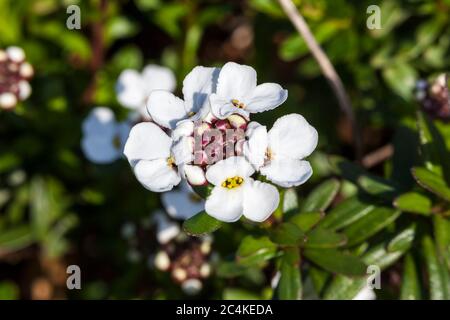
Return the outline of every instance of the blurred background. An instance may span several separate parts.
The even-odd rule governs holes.
[[[269,126],[281,115],[294,112],[302,114],[319,132],[319,147],[310,158],[315,172],[310,182],[299,190],[300,198],[331,172],[325,162],[328,154],[338,154],[350,160],[355,160],[351,124],[340,110],[334,95],[303,40],[296,32],[275,0],[220,1],[216,0],[65,0],[1,0],[0,5],[0,49],[18,45],[25,51],[27,61],[34,66],[31,96],[11,111],[0,110],[0,299],[87,299],[246,298],[270,299],[272,290],[269,282],[274,272],[270,268],[250,270],[238,278],[231,277],[220,269],[221,262],[232,256],[247,231],[245,225],[227,225],[214,235],[208,277],[202,280],[202,290],[190,297],[168,273],[154,268],[150,262],[161,247],[156,240],[154,226],[145,224],[156,210],[164,210],[159,195],[145,190],[136,180],[126,160],[120,159],[110,164],[98,165],[87,160],[80,147],[82,122],[94,106],[109,106],[120,121],[127,118],[129,111],[118,103],[115,88],[118,77],[124,69],[140,70],[150,62],[173,69],[177,79],[176,93],[180,95],[184,76],[196,65],[217,66],[233,61],[253,66],[258,71],[258,82],[276,82],[289,90],[289,97],[282,107],[253,117]],[[367,154],[393,142],[401,143],[403,160],[396,163],[384,161],[375,164],[370,170],[381,175],[394,173],[398,179],[412,181],[411,175],[395,168],[413,162],[416,152],[412,135],[418,104],[413,93],[417,80],[431,78],[449,69],[450,23],[450,1],[446,0],[296,0],[296,4],[340,75],[353,104],[363,143],[363,153]],[[82,290],[66,290],[66,267],[73,264],[81,267]],[[81,30],[70,30],[66,27],[67,7],[74,4],[81,8]],[[381,29],[369,30],[366,25],[368,6],[374,4],[381,8]],[[395,271],[392,289],[381,293],[381,297],[391,298],[395,289]],[[450,130],[438,124],[450,144]]]

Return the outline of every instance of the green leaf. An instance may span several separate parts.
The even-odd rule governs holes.
[[[27,225],[17,227],[9,229],[0,233],[0,253],[6,253],[16,251],[24,248],[28,246],[34,242],[35,238],[31,228]]]
[[[326,300],[351,300],[363,289],[366,284],[366,278],[352,278],[341,275],[337,275],[333,280],[327,287],[324,293],[323,298]]]
[[[420,186],[437,195],[446,201],[450,201],[450,188],[446,184],[444,180],[440,176],[433,172],[425,168],[421,167],[413,167],[412,172],[413,176]]]
[[[188,234],[194,236],[199,236],[214,232],[222,226],[222,222],[210,216],[204,211],[201,212],[186,220],[183,224],[183,230]]]
[[[289,222],[281,224],[272,231],[270,235],[270,239],[277,244],[281,245],[290,246],[295,246],[300,244],[304,242],[305,238],[304,232],[300,228],[294,224]]]
[[[289,220],[289,222],[293,223],[303,231],[306,232],[308,231],[316,225],[322,219],[324,215],[323,212],[303,212],[292,216]]]
[[[362,218],[358,220],[343,231],[348,239],[348,246],[352,246],[361,242],[375,234],[394,221],[401,215],[401,211],[396,210],[386,207],[376,207],[367,214]]]
[[[374,205],[365,202],[356,196],[348,199],[344,201],[330,211],[325,217],[318,225],[326,229],[335,230],[340,229],[349,225],[360,219],[366,215],[374,209]]]
[[[252,236],[246,236],[242,241],[238,249],[237,254],[237,259],[238,263],[245,265],[257,265],[275,257],[277,250],[277,246],[267,237],[262,237],[256,238]]]
[[[393,204],[398,210],[414,213],[426,215],[430,215],[432,202],[429,198],[419,193],[415,192],[408,192],[398,197],[394,200]]]
[[[312,249],[308,248],[304,250],[304,256],[314,263],[328,271],[335,273],[343,274],[351,276],[356,276],[365,274],[366,270],[366,265],[357,257],[349,254],[343,253],[335,249]]]
[[[421,294],[420,281],[418,275],[416,266],[412,254],[407,254],[404,260],[403,271],[403,275],[401,284],[401,288],[400,299],[405,300],[421,300]]]
[[[430,295],[431,300],[446,300],[450,298],[450,281],[447,269],[439,260],[436,253],[436,248],[430,236],[425,236],[422,240],[422,250],[426,265],[429,283]]]
[[[402,251],[407,251],[410,247],[415,237],[415,224],[414,224],[399,233],[388,243],[387,249],[389,252]]]
[[[260,300],[261,298],[259,295],[244,289],[236,288],[225,288],[223,292],[223,299],[226,300]]]
[[[412,97],[412,93],[418,76],[416,70],[410,65],[404,61],[398,60],[394,63],[390,64],[383,69],[382,75],[387,85],[396,93],[403,98],[408,101]]]
[[[336,179],[331,179],[324,182],[314,189],[305,200],[301,207],[301,211],[303,212],[320,211],[324,211],[331,203],[339,190],[340,186],[340,182]]]
[[[248,267],[237,263],[233,261],[234,262],[224,262],[220,263],[217,269],[217,274],[219,277],[226,278],[232,278],[236,277],[241,276],[248,270]]]
[[[281,258],[279,272],[280,270],[280,279],[278,285],[276,289],[276,295],[278,299],[283,300],[298,300],[302,298],[302,287],[300,269],[300,256],[298,248],[286,248]]]
[[[308,273],[310,277],[316,293],[318,294],[316,295],[320,295],[324,288],[327,282],[330,277],[330,273],[323,270],[314,266],[310,266],[308,269]]]
[[[334,248],[345,245],[347,243],[347,239],[345,235],[337,233],[337,232],[321,228],[316,228],[307,234],[307,239],[304,245],[305,248]]]

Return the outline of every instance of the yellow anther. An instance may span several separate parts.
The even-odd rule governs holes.
[[[191,117],[195,115],[196,113],[192,111],[188,113],[188,117]]]
[[[241,186],[244,181],[245,180],[241,177],[237,176],[229,178],[228,178],[220,185],[223,187],[229,189],[237,188],[237,187]]]

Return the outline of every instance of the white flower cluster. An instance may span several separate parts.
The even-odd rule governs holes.
[[[29,81],[34,74],[34,70],[30,63],[26,62],[25,52],[19,47],[12,46],[4,50],[0,50],[0,109],[12,109],[19,103],[17,102],[27,99],[30,95],[32,90]]]
[[[154,122],[139,123],[133,127],[124,148],[124,152],[137,178],[144,187],[155,192],[169,191],[184,178],[192,185],[213,185],[212,190],[205,203],[205,211],[214,218],[227,222],[235,222],[243,215],[250,220],[261,222],[267,219],[279,205],[279,194],[277,188],[272,184],[255,180],[254,176],[257,171],[268,180],[282,187],[289,187],[301,185],[313,174],[309,162],[304,160],[316,147],[318,139],[317,131],[300,115],[292,114],[279,118],[270,130],[256,122],[250,122],[250,114],[275,109],[287,99],[287,90],[274,83],[257,84],[256,71],[251,67],[230,62],[219,68],[196,67],[186,77],[183,82],[183,99],[178,98],[169,91],[155,90],[151,92],[147,101],[147,110]]]

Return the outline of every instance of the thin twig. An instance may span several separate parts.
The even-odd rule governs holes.
[[[351,123],[355,149],[357,159],[360,160],[362,156],[362,143],[361,138],[349,97],[346,92],[342,81],[325,53],[315,39],[306,22],[291,0],[278,0],[284,11],[299,33],[305,41],[309,49],[318,63],[324,75],[329,82],[338,100],[340,107]]]

